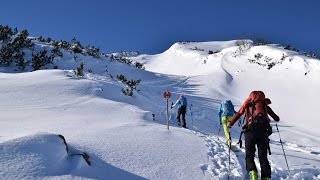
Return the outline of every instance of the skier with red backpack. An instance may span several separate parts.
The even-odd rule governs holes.
[[[269,140],[268,136],[272,134],[272,129],[270,125],[270,121],[268,117],[268,113],[276,122],[280,120],[279,118],[268,105],[272,103],[269,98],[265,98],[265,94],[261,91],[252,91],[249,96],[245,101],[238,112],[234,115],[231,121],[228,125],[230,129],[238,119],[244,114],[246,118],[245,133],[245,140],[246,168],[249,173],[251,180],[257,180],[258,178],[257,169],[254,160],[256,148],[255,147],[257,144],[258,151],[258,155],[261,168],[261,180],[267,180],[271,178],[271,168],[267,157],[268,153],[267,153],[269,145]]]

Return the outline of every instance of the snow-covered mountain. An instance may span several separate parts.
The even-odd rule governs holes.
[[[158,73],[177,75],[188,77],[190,81],[195,81],[203,87],[196,89],[197,94],[205,95],[219,99],[222,97],[234,99],[240,104],[248,95],[252,90],[257,89],[263,90],[272,99],[274,108],[279,114],[284,122],[295,125],[294,129],[299,127],[305,131],[310,132],[310,136],[320,136],[318,129],[314,124],[317,124],[317,120],[312,112],[317,112],[317,107],[316,102],[320,101],[320,96],[317,95],[320,88],[319,80],[320,74],[320,60],[304,56],[296,52],[286,50],[276,45],[269,45],[249,47],[241,53],[236,45],[238,41],[229,41],[227,42],[179,43],[175,43],[170,49],[159,55],[147,55],[138,57],[137,60],[146,63],[146,69]],[[308,123],[301,123],[304,119],[308,119]],[[208,51],[217,52],[209,55]],[[292,113],[295,108],[298,112]]]
[[[268,45],[254,46],[250,40],[236,40],[223,42],[182,42],[176,43],[163,53],[155,55],[141,55],[125,58],[122,52],[120,57],[102,56],[98,58],[82,53],[76,53],[61,49],[64,57],[54,57],[53,62],[37,71],[29,72],[30,68],[23,71],[15,71],[15,65],[1,67],[0,80],[0,179],[162,179],[228,179],[228,153],[223,133],[219,131],[218,108],[221,101],[227,99],[233,100],[238,108],[252,90],[263,90],[272,102],[271,107],[280,117],[279,128],[291,172],[287,170],[278,134],[275,130],[270,137],[272,154],[269,158],[272,169],[272,179],[320,179],[320,134],[317,128],[320,124],[315,117],[320,87],[320,61],[283,48],[278,45]],[[166,102],[162,95],[168,89],[173,95],[169,102],[175,101],[181,93],[188,97],[189,105],[187,115],[187,129],[177,127],[175,120],[175,109],[171,109],[170,129],[166,125]],[[231,170],[230,179],[243,179],[246,175],[244,155],[244,148],[231,153]],[[133,90],[133,96],[124,95],[123,90],[131,88],[125,83],[131,80],[141,80]],[[35,44],[35,51],[53,48],[50,44],[39,42]],[[240,128],[236,124],[231,133],[235,144],[239,136]],[[73,71],[84,63],[84,77],[77,77]],[[135,62],[144,63],[145,70],[132,66]],[[124,75],[128,81],[119,80],[120,75]],[[59,135],[64,135],[67,145]],[[90,158],[85,158],[84,151]]]

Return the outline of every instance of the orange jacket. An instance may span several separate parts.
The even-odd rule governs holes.
[[[247,125],[251,124],[252,118],[250,113],[252,108],[250,105],[251,101],[251,100],[250,96],[243,104],[239,110],[233,117],[230,123],[229,122],[229,127],[233,126],[234,122],[235,123],[244,113],[246,118],[246,123]],[[267,106],[267,112],[275,121],[279,121],[280,119],[273,111],[268,105],[272,103],[271,102],[270,99],[266,98],[265,101],[265,102]]]

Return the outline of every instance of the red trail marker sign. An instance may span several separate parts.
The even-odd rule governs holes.
[[[166,108],[167,112],[166,116],[167,114],[167,128],[169,131],[169,102],[167,101],[171,98],[171,94],[168,90],[163,93],[163,97],[166,99],[166,103],[167,107]]]
[[[163,94],[163,96],[166,100],[167,99],[171,98],[171,93],[169,91],[165,91]]]

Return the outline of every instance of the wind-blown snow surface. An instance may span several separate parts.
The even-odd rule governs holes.
[[[318,93],[320,89],[320,64],[318,60],[308,58],[275,46],[254,46],[243,54],[239,54],[234,40],[226,42],[176,43],[164,53],[156,55],[142,55],[131,59],[145,63],[147,72],[104,59],[82,58],[87,69],[92,69],[94,73],[87,73],[85,77],[80,79],[71,77],[69,69],[74,69],[71,55],[58,62],[60,67],[68,70],[43,70],[26,73],[0,73],[0,179],[80,179],[84,178],[101,179],[228,179],[228,153],[222,131],[218,134],[219,125],[218,114],[219,103],[225,99],[232,99],[238,107],[251,91],[258,89],[263,90],[273,103],[271,106],[281,119],[278,124],[290,168],[290,173],[287,169],[279,140],[279,134],[274,131],[270,138],[272,155],[269,157],[272,169],[272,179],[320,179],[320,134],[317,128],[320,124],[315,117],[319,98]],[[165,101],[161,95],[166,89],[173,93],[172,102],[182,93],[186,95],[190,104],[187,115],[187,129],[177,127],[174,118],[176,108],[171,111],[170,131],[166,129],[165,112]],[[133,97],[124,96],[121,91],[123,84],[110,77],[107,73],[118,74],[125,74],[131,79],[142,79],[142,83],[138,86],[139,91],[134,93]],[[237,152],[231,152],[231,179],[242,179],[246,176],[244,150]],[[65,146],[56,134],[62,134],[73,152],[86,152],[90,157],[91,167],[80,156],[72,156],[65,151]],[[239,128],[236,124],[231,132],[235,143],[239,134]],[[264,54],[260,60],[248,62],[258,53]],[[269,71],[265,65],[272,62],[276,64]],[[155,113],[155,122],[151,119]],[[281,60],[283,54],[287,56]],[[215,53],[208,54],[209,50]]]

